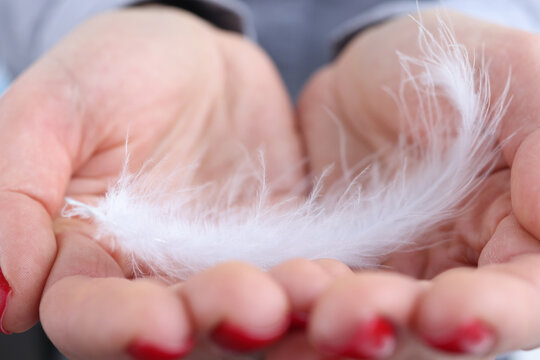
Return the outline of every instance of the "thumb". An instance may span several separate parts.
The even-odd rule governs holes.
[[[51,221],[62,205],[64,193],[70,178],[74,159],[80,139],[80,100],[75,86],[66,73],[61,70],[58,64],[42,60],[16,81],[0,100],[0,292],[0,328],[4,333],[25,331],[38,320],[38,307],[43,287],[56,254],[56,243]]]

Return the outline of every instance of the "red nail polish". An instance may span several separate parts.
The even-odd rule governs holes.
[[[221,323],[213,332],[211,337],[213,341],[220,346],[226,349],[238,352],[248,352],[266,347],[280,339],[284,334],[289,324],[277,333],[271,336],[262,337],[260,336],[255,336],[236,326],[226,323]]]
[[[307,326],[309,318],[309,313],[307,312],[302,311],[299,311],[291,313],[291,319],[290,326],[289,330],[304,330]]]
[[[495,335],[493,330],[480,321],[476,320],[458,329],[450,335],[442,338],[435,338],[427,336],[426,340],[429,345],[433,347],[446,352],[459,354],[482,355],[488,354],[495,344]]]
[[[152,344],[144,342],[134,342],[128,347],[127,352],[130,356],[137,360],[173,360],[182,358],[190,352],[194,345],[194,340],[189,340],[181,349],[173,350],[160,348]]]
[[[397,343],[395,327],[389,321],[382,318],[376,318],[363,324],[354,334],[346,346],[337,351],[338,355],[356,359],[381,359],[391,356],[394,352]]]
[[[10,332],[3,328],[3,319],[7,304],[8,298],[12,291],[10,287],[1,270],[0,268],[0,332],[7,335],[11,334]]]

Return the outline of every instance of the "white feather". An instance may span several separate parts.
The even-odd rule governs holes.
[[[324,190],[324,177],[318,180],[310,196],[299,202],[296,193],[276,204],[270,199],[263,169],[252,202],[246,202],[245,185],[253,179],[239,176],[220,188],[211,184],[199,188],[182,187],[172,190],[147,169],[137,174],[124,173],[102,201],[94,207],[69,199],[70,209],[65,215],[92,218],[98,227],[96,238],[111,238],[120,251],[131,258],[136,272],[149,272],[172,279],[183,279],[200,270],[228,260],[242,260],[266,269],[296,256],[310,259],[334,258],[356,268],[374,266],[386,255],[394,251],[429,245],[422,240],[424,235],[454,218],[488,173],[500,151],[497,145],[498,127],[506,109],[508,84],[496,103],[491,103],[489,79],[484,61],[476,63],[464,46],[457,43],[450,28],[442,23],[437,36],[432,35],[419,22],[421,58],[413,58],[398,53],[404,70],[403,89],[411,87],[416,91],[420,112],[413,118],[409,116],[404,100],[400,102],[407,125],[387,164],[374,163],[344,187],[333,186]],[[453,106],[454,112],[442,113],[438,105],[442,96]]]

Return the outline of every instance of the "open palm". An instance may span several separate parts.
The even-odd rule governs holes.
[[[187,309],[172,288],[152,282],[128,282],[131,271],[120,254],[110,253],[91,241],[88,225],[80,221],[57,219],[65,195],[89,201],[104,194],[110,182],[119,176],[125,161],[125,136],[129,135],[130,168],[137,169],[148,159],[166,158],[176,166],[200,164],[192,182],[199,183],[226,177],[245,157],[245,153],[264,149],[268,177],[279,176],[281,186],[294,186],[305,176],[297,165],[302,161],[300,141],[294,125],[292,108],[276,71],[263,53],[241,36],[216,29],[192,15],[167,7],[144,7],[102,15],[87,22],[72,33],[17,80],[0,102],[0,141],[2,149],[0,185],[1,231],[1,267],[11,289],[2,321],[3,330],[17,332],[29,328],[37,319],[38,304],[44,289],[41,319],[52,340],[69,356],[75,358],[119,358],[131,344],[134,353],[149,351],[143,344],[161,345],[174,355],[185,350],[189,339],[197,332],[215,328],[222,319],[218,317],[191,330]],[[114,318],[117,325],[100,326]],[[126,306],[126,297],[133,298],[130,306]]]
[[[537,85],[530,82],[530,75],[538,73],[539,63],[530,57],[522,58],[514,55],[539,48],[537,36],[470,18],[456,13],[448,13],[443,16],[453,27],[458,41],[479,57],[482,51],[489,63],[493,101],[502,93],[511,69],[512,77],[510,92],[514,96],[502,125],[503,153],[497,165],[475,194],[471,209],[440,228],[448,240],[420,251],[392,254],[382,264],[396,271],[379,273],[364,272],[336,281],[314,304],[308,339],[321,350],[331,348],[349,356],[381,356],[390,352],[386,343],[354,345],[354,337],[360,329],[375,318],[385,318],[397,332],[387,331],[388,338],[402,334],[400,345],[418,343],[404,334],[418,335],[437,348],[452,352],[486,355],[512,349],[538,346],[539,330],[532,304],[540,291],[537,284],[540,257],[532,255],[540,250],[537,200],[538,171],[537,166],[537,102],[531,99],[537,92]],[[388,92],[399,94],[402,74],[396,51],[415,57],[421,55],[418,43],[418,24],[405,17],[369,29],[357,36],[334,63],[320,71],[307,86],[299,104],[301,126],[312,170],[318,175],[329,165],[342,160],[340,144],[346,143],[345,156],[347,164],[355,165],[396,144],[404,119],[395,100]],[[439,25],[435,12],[423,13],[423,25],[435,34]],[[414,115],[418,103],[415,92],[404,93],[408,110]],[[513,303],[506,294],[519,294]],[[406,350],[401,346],[398,356],[404,356]],[[516,311],[516,302],[522,303],[521,311]],[[428,283],[412,279],[429,279]],[[341,130],[336,124],[336,117],[341,124]],[[427,236],[440,239],[435,233]],[[420,359],[420,354],[408,355]],[[433,354],[423,355],[433,359]],[[510,308],[513,316],[507,315]]]
[[[4,156],[0,160],[0,210],[0,266],[12,289],[2,323],[5,330],[23,331],[36,321],[38,304],[45,287],[40,313],[46,331],[60,349],[73,358],[97,359],[131,357],[174,359],[189,351],[194,337],[201,340],[211,338],[226,348],[249,351],[272,343],[286,332],[290,317],[309,320],[307,335],[291,334],[268,352],[271,359],[320,358],[323,351],[355,356],[387,355],[392,349],[378,341],[351,348],[347,342],[368,322],[386,330],[384,336],[395,336],[395,327],[418,333],[434,345],[451,351],[489,353],[538,345],[540,314],[520,313],[505,317],[503,310],[512,307],[500,294],[519,292],[524,306],[533,303],[539,292],[529,269],[540,262],[535,256],[518,256],[538,252],[539,225],[535,221],[537,214],[535,185],[540,174],[532,167],[536,150],[534,84],[529,83],[529,73],[538,69],[534,62],[507,56],[537,46],[534,36],[451,14],[458,40],[475,50],[485,43],[485,57],[495,59],[491,65],[493,96],[500,93],[511,65],[514,70],[511,91],[520,101],[513,100],[502,128],[502,138],[517,132],[505,145],[503,159],[481,188],[471,212],[444,226],[454,230],[452,240],[419,252],[391,255],[384,263],[401,273],[353,273],[342,264],[329,260],[286,262],[266,273],[242,263],[224,264],[195,275],[183,284],[168,286],[155,279],[127,280],[132,276],[121,255],[104,249],[90,239],[87,225],[76,220],[55,220],[65,195],[89,200],[103,195],[112,179],[117,178],[124,164],[126,137],[129,133],[130,166],[137,170],[146,159],[166,157],[181,164],[200,163],[194,183],[224,178],[245,158],[244,151],[265,150],[268,178],[278,177],[286,190],[304,179],[302,143],[306,145],[310,170],[316,174],[340,159],[340,135],[330,112],[345,125],[347,164],[356,164],[396,141],[400,117],[394,101],[382,89],[398,90],[401,72],[394,50],[417,55],[417,26],[408,19],[395,20],[359,35],[334,64],[321,71],[306,88],[298,109],[302,133],[297,133],[293,112],[274,69],[259,50],[241,37],[214,29],[191,15],[167,8],[147,7],[103,15],[84,24],[18,79],[0,103],[0,142]],[[472,326],[480,333],[480,345],[455,335]],[[435,16],[426,13],[424,20],[428,28],[436,28]],[[503,263],[471,271],[459,267]],[[415,279],[434,279],[428,284]]]

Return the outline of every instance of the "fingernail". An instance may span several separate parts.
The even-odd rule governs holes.
[[[354,334],[347,344],[336,352],[338,355],[356,359],[383,359],[389,357],[394,353],[397,342],[396,333],[395,329],[392,323],[385,319],[381,318],[376,318],[363,324]]]
[[[172,360],[181,358],[188,354],[194,346],[194,340],[189,340],[184,346],[178,349],[174,350],[161,348],[152,344],[146,342],[138,341],[134,342],[128,347],[127,352],[131,357],[137,360]]]
[[[213,341],[221,347],[230,350],[237,352],[248,352],[266,347],[280,339],[284,334],[289,324],[279,331],[269,336],[257,336],[246,331],[238,327],[225,322],[224,322],[214,330],[211,336]]]
[[[0,332],[7,335],[12,334],[3,327],[3,320],[7,305],[8,298],[12,291],[7,281],[4,276],[0,268]]]
[[[291,315],[290,330],[294,331],[295,330],[304,330],[307,326],[309,318],[309,313],[307,312],[302,311],[292,312]]]
[[[490,353],[495,344],[495,334],[491,328],[487,326],[481,321],[475,320],[459,328],[454,332],[448,336],[442,337],[436,337],[426,336],[425,338],[428,344],[435,348],[446,352],[458,354],[483,355]]]

